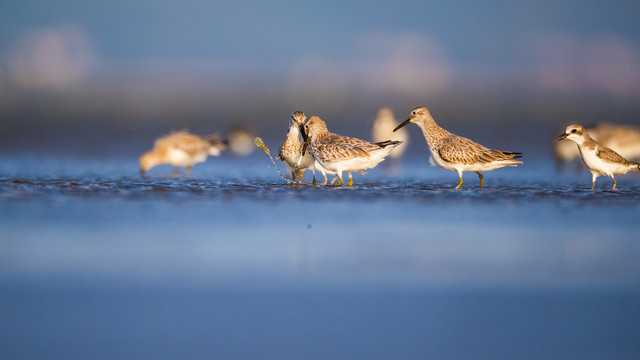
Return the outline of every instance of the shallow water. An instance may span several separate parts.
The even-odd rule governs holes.
[[[367,176],[354,175],[355,187],[347,188],[286,184],[263,153],[246,158],[220,157],[195,167],[190,178],[172,178],[169,167],[154,168],[146,178],[138,176],[135,160],[117,156],[98,158],[13,154],[0,157],[0,310],[0,354],[4,358],[193,358],[320,359],[529,358],[636,359],[640,354],[640,211],[640,176],[619,177],[617,190],[612,192],[610,179],[599,178],[596,191],[589,191],[590,177],[586,172],[558,171],[544,157],[529,159],[519,168],[500,169],[485,174],[485,189],[479,189],[476,174],[466,174],[462,190],[455,190],[457,174],[429,166],[425,158],[408,159],[399,164],[372,169]]]

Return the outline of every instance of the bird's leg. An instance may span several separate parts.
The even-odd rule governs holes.
[[[460,179],[459,183],[457,184],[456,189],[459,189],[463,183],[462,173],[463,172],[459,171],[458,172]]]
[[[592,176],[592,185],[591,190],[594,190],[595,186],[596,175],[594,173]]]
[[[348,172],[349,179],[348,186],[351,187],[353,185],[352,174],[351,172]]]
[[[613,180],[613,186],[612,190],[615,190],[616,188],[617,183],[613,175],[611,176]]]
[[[475,172],[478,174],[480,182],[480,188],[483,188],[483,175],[479,172]]]
[[[180,176],[180,172],[178,167],[176,166],[174,166],[174,170],[172,174],[174,178],[175,177],[179,177]]]
[[[337,182],[336,186],[341,186],[343,183],[342,174],[340,171],[337,175],[337,177],[341,178],[340,179],[338,183]]]
[[[338,177],[337,173],[330,183],[332,186],[338,178]]]
[[[323,172],[324,181],[323,185],[327,185],[327,182],[328,180],[325,172]]]
[[[313,175],[312,184],[313,185],[315,186],[316,185],[315,168],[315,164],[311,169]]]
[[[296,181],[295,169],[291,168],[291,173],[292,181]]]

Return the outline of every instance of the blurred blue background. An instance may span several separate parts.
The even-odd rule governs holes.
[[[527,3],[504,1],[474,2],[424,1],[306,3],[283,1],[270,2],[154,1],[59,1],[4,1],[0,6],[0,106],[2,146],[10,147],[36,137],[39,147],[50,143],[45,135],[60,129],[73,140],[100,129],[103,136],[135,140],[142,130],[156,134],[185,127],[198,131],[224,130],[234,123],[253,124],[262,134],[277,124],[280,132],[292,110],[301,110],[324,117],[339,130],[355,131],[371,121],[380,105],[390,106],[401,119],[416,105],[430,106],[437,120],[453,123],[543,124],[553,128],[568,122],[590,123],[603,120],[622,123],[637,122],[640,106],[636,100],[640,90],[640,25],[635,18],[640,6],[633,2],[542,1]]]

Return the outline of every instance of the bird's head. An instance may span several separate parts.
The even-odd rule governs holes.
[[[585,138],[586,130],[581,126],[576,124],[567,126],[564,133],[559,135],[557,139],[559,141],[566,139],[571,140],[579,144],[583,143]]]
[[[410,123],[414,123],[419,121],[425,118],[426,117],[431,117],[430,113],[426,107],[417,107],[412,110],[412,111],[409,118],[399,125],[393,130],[394,132]]]

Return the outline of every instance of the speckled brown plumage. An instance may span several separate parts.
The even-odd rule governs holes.
[[[460,179],[456,188],[460,188],[463,182],[462,177],[463,172],[472,171],[478,173],[481,189],[483,185],[483,176],[481,172],[488,171],[507,166],[517,166],[523,162],[514,159],[521,158],[521,153],[497,150],[488,148],[472,140],[452,133],[439,126],[435,121],[426,107],[418,107],[412,110],[410,118],[398,126],[395,131],[412,122],[417,124],[421,129],[431,153],[433,161],[439,166],[445,169],[457,171]]]
[[[487,148],[469,139],[459,136],[451,134],[450,136],[436,140],[434,146],[441,158],[450,163],[470,164],[479,163],[490,163],[495,161],[515,159],[522,157],[518,153],[496,150]]]
[[[309,139],[309,148],[314,157],[321,167],[327,170],[332,171],[337,173],[340,179],[339,185],[342,183],[342,172],[346,171],[349,175],[350,180],[349,184],[352,184],[351,173],[375,167],[379,163],[397,146],[402,143],[399,141],[387,141],[376,143],[371,143],[367,141],[347,136],[343,136],[329,132],[323,120],[316,116],[312,116],[305,124],[305,131]]]
[[[280,148],[277,158],[285,162],[291,171],[292,180],[301,179],[303,177],[305,170],[313,166],[314,158],[309,152],[302,154],[303,142],[303,132],[302,127],[306,120],[306,115],[300,111],[296,111],[291,114],[287,136]]]

